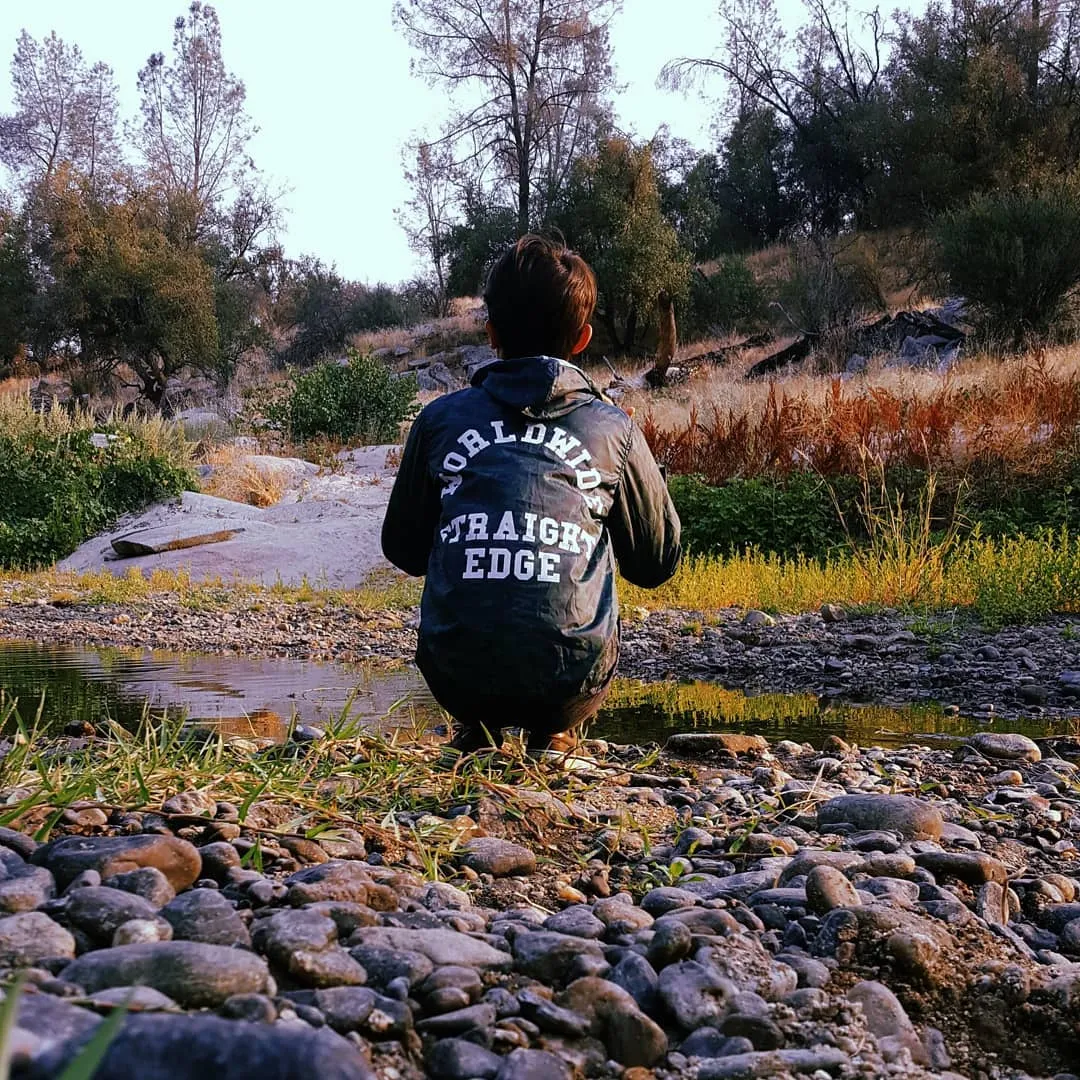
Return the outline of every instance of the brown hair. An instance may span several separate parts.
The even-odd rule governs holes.
[[[508,359],[542,354],[568,360],[582,331],[593,315],[597,298],[596,280],[592,270],[580,256],[557,241],[536,235],[525,235],[500,258],[489,273],[484,298],[502,356]]]

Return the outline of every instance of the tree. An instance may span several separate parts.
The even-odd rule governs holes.
[[[152,54],[138,76],[143,121],[136,135],[148,167],[170,197],[183,193],[194,199],[198,209],[196,225],[201,224],[204,212],[216,208],[228,190],[244,188],[254,167],[245,150],[254,130],[245,110],[245,85],[227,70],[222,57],[220,24],[214,7],[193,0],[186,15],[175,20],[171,63],[160,53]]]
[[[49,181],[60,166],[69,165],[80,171],[96,191],[109,182],[120,158],[116,138],[117,110],[116,86],[112,68],[100,62],[88,67],[78,46],[67,44],[54,33],[39,42],[24,30],[20,35],[11,66],[13,98],[16,110],[13,115],[0,117],[0,158],[29,188]]]
[[[103,375],[115,374],[122,366],[134,373],[141,395],[158,409],[164,405],[169,379],[188,368],[213,374],[220,360],[213,276],[198,250],[176,235],[178,217],[170,206],[168,194],[160,188],[131,189],[115,199],[100,200],[78,174],[62,169],[53,179],[42,203],[47,215],[48,237],[36,254],[47,261],[52,305],[76,359],[84,369]]]
[[[809,20],[791,40],[781,25],[774,0],[721,0],[720,12],[727,34],[719,53],[711,57],[678,59],[666,65],[662,77],[669,85],[684,86],[701,74],[718,71],[729,83],[728,116],[739,123],[755,112],[774,115],[790,132],[793,157],[798,163],[807,224],[816,231],[836,233],[863,202],[869,179],[881,169],[880,150],[876,140],[882,128],[885,89],[883,75],[886,28],[877,11],[864,15],[861,28],[853,28],[848,11],[831,0],[804,0]]]
[[[454,193],[453,169],[448,149],[445,144],[435,145],[421,141],[414,149],[413,164],[405,169],[405,178],[412,188],[412,195],[401,217],[411,248],[418,254],[426,258],[432,270],[435,298],[436,314],[441,317],[447,314],[450,296],[448,286],[448,249],[447,240]]]
[[[653,316],[662,293],[677,298],[685,294],[689,273],[689,259],[680,247],[674,227],[663,217],[651,145],[636,146],[626,137],[609,137],[593,152],[577,161],[559,220],[568,241],[591,263],[598,280],[598,315],[614,346],[629,353],[637,344],[640,331]]]
[[[608,26],[622,0],[398,0],[393,10],[396,23],[419,56],[415,70],[432,82],[469,97],[452,119],[441,141],[451,148],[456,165],[466,166],[484,183],[507,183],[512,187],[519,234],[545,221],[579,151],[591,143],[606,112],[603,98],[611,80]]]

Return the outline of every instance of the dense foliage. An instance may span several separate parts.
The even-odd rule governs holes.
[[[1043,191],[1018,190],[977,196],[966,206],[943,217],[937,227],[941,265],[954,287],[974,304],[989,333],[1014,346],[1029,337],[1046,337],[1062,319],[1067,299],[1080,283],[1080,198],[1075,189],[1058,187]]]
[[[392,442],[398,440],[401,424],[412,417],[416,410],[416,379],[410,375],[396,377],[377,359],[350,349],[347,363],[323,363],[297,376],[287,400],[271,410],[272,418],[285,425],[292,438],[303,441],[323,436],[341,442],[359,440],[370,443]]]
[[[88,415],[34,414],[24,399],[0,398],[0,567],[40,567],[65,556],[86,540],[111,525],[118,517],[194,486],[182,435],[159,424],[145,423],[95,425]]]

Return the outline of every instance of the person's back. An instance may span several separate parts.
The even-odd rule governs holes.
[[[628,581],[651,588],[672,575],[680,557],[679,524],[662,478],[643,439],[626,414],[611,403],[568,358],[587,347],[596,293],[592,273],[578,256],[538,237],[526,237],[498,262],[488,283],[489,334],[502,359],[478,371],[470,388],[437,400],[424,409],[411,431],[383,527],[383,550],[389,560],[412,575],[426,574],[417,661],[436,698],[458,722],[458,747],[469,750],[503,726],[523,726],[534,735],[533,746],[593,716],[600,705],[618,659],[618,612],[614,578],[615,560]]]

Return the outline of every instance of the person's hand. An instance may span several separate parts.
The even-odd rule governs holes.
[[[633,418],[636,410],[634,406],[627,406],[623,408],[625,412],[629,418]]]

